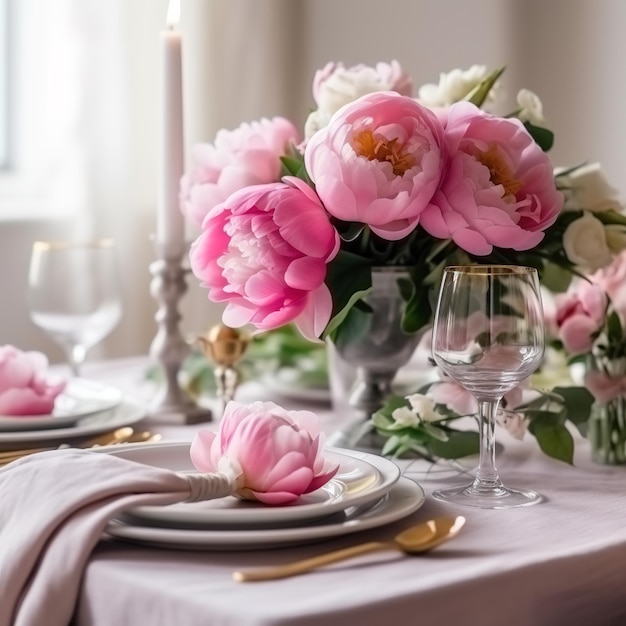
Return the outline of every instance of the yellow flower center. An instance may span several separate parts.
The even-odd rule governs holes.
[[[502,185],[504,192],[503,197],[511,196],[515,197],[522,186],[522,182],[514,177],[507,165],[499,155],[496,145],[491,145],[488,150],[479,154],[476,159],[489,169],[490,173],[490,179],[494,185]]]
[[[415,165],[415,158],[411,153],[404,150],[405,146],[400,144],[397,138],[390,140],[375,136],[371,130],[367,129],[359,132],[353,137],[352,146],[357,155],[366,157],[370,161],[376,160],[382,162],[390,162],[394,175],[401,176]]]

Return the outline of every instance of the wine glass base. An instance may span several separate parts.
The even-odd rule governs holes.
[[[489,509],[506,509],[534,505],[543,501],[543,496],[536,492],[529,490],[509,488],[503,486],[495,488],[490,492],[476,490],[472,482],[468,485],[434,491],[432,495],[435,499],[457,505]]]

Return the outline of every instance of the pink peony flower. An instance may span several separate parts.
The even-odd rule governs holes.
[[[295,501],[300,495],[312,492],[326,484],[337,472],[339,466],[330,466],[323,458],[323,436],[320,432],[317,416],[309,411],[288,411],[271,402],[256,402],[247,406],[231,401],[226,408],[217,434],[207,430],[199,430],[192,443],[190,453],[193,464],[199,470],[205,472],[216,472],[221,459],[226,458],[228,467],[239,467],[241,471],[240,486],[236,492],[241,498],[258,500],[271,505],[282,505]]]
[[[241,125],[237,130],[219,130],[213,144],[202,143],[195,146],[193,151],[194,163],[192,170],[181,178],[181,209],[187,218],[199,227],[210,210],[223,201],[232,193],[247,186],[279,181],[281,168],[280,157],[288,152],[290,144],[296,145],[300,140],[298,131],[291,122],[281,117],[275,117]]]
[[[317,192],[329,213],[340,220],[366,224],[374,233],[388,240],[400,240],[417,227],[422,212],[429,203],[439,184],[444,161],[442,126],[432,112],[412,99],[393,92],[379,92],[364,96],[343,107],[333,115],[328,125],[317,132],[309,141],[305,150],[305,166],[316,187]]]
[[[313,339],[320,336],[331,316],[332,302],[330,291],[324,282],[327,264],[339,250],[339,237],[314,191],[299,179],[286,177],[287,183],[260,185],[240,190],[214,209],[204,221],[201,234],[192,246],[190,258],[193,272],[209,290],[211,301],[228,303],[223,315],[224,322],[232,328],[250,323],[262,330],[274,329],[294,321],[304,336]]]
[[[450,159],[447,172],[437,193],[422,215],[420,223],[432,236],[443,239],[450,238],[461,248],[471,254],[482,256],[490,254],[494,246],[514,250],[528,250],[538,245],[544,237],[543,231],[554,223],[563,205],[563,196],[555,187],[551,163],[546,155],[537,145],[519,120],[491,116],[469,102],[459,102],[449,108],[445,125],[445,137]]]
[[[567,351],[572,354],[581,354],[590,351],[593,345],[595,335],[604,324],[606,316],[608,300],[603,289],[586,281],[580,280],[566,294],[557,294],[555,298],[556,310],[556,321],[558,329],[558,335]]]
[[[23,416],[47,414],[52,413],[56,397],[64,390],[66,382],[60,380],[55,381],[46,379],[46,372],[48,365],[48,358],[42,353],[33,351],[24,352],[11,345],[0,346],[0,415]]]

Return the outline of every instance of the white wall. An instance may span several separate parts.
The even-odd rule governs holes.
[[[187,154],[195,142],[211,140],[216,129],[267,115],[285,114],[302,123],[312,103],[311,82],[315,70],[331,60],[352,64],[398,59],[418,84],[437,81],[440,72],[479,63],[494,68],[505,64],[504,88],[510,103],[521,86],[536,90],[543,100],[546,117],[557,138],[553,156],[556,164],[572,164],[586,160],[601,160],[613,184],[626,196],[622,145],[626,137],[626,74],[620,66],[626,55],[626,2],[619,0],[306,0],[182,0],[185,54]],[[78,5],[86,52],[78,89],[83,97],[82,127],[91,139],[88,157],[88,197],[83,208],[93,216],[89,227],[98,236],[115,236],[122,251],[127,305],[123,322],[103,344],[103,354],[126,355],[145,352],[155,332],[156,303],[150,298],[148,265],[154,256],[147,238],[154,229],[156,196],[158,111],[158,32],[163,26],[168,0],[63,0]],[[0,341],[52,350],[52,344],[29,323],[24,303],[24,279],[31,242],[47,233],[32,221],[22,225],[0,223]],[[217,321],[220,309],[210,304],[194,277],[188,277],[189,290],[183,304],[184,333],[201,332]],[[268,43],[282,41],[270,55],[263,55]],[[250,18],[246,26],[231,26],[234,19]],[[236,61],[240,66],[233,72],[228,63]],[[107,43],[103,49],[97,47],[98,38]]]

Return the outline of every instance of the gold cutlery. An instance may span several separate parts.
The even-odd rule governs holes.
[[[310,571],[319,567],[371,552],[390,549],[396,549],[408,554],[416,554],[425,552],[456,536],[465,523],[465,518],[461,516],[451,517],[446,516],[433,519],[409,528],[401,532],[391,542],[373,542],[365,543],[298,561],[276,566],[234,572],[233,579],[238,582],[247,582],[278,579],[301,574]]]
[[[136,441],[144,441],[150,436],[145,433],[135,433],[133,428],[129,427],[121,427],[121,428],[101,434],[75,445],[69,444],[60,444],[59,446],[37,447],[23,449],[0,451],[0,465],[6,464],[21,457],[40,452],[71,447],[87,448],[123,443],[136,436]]]

